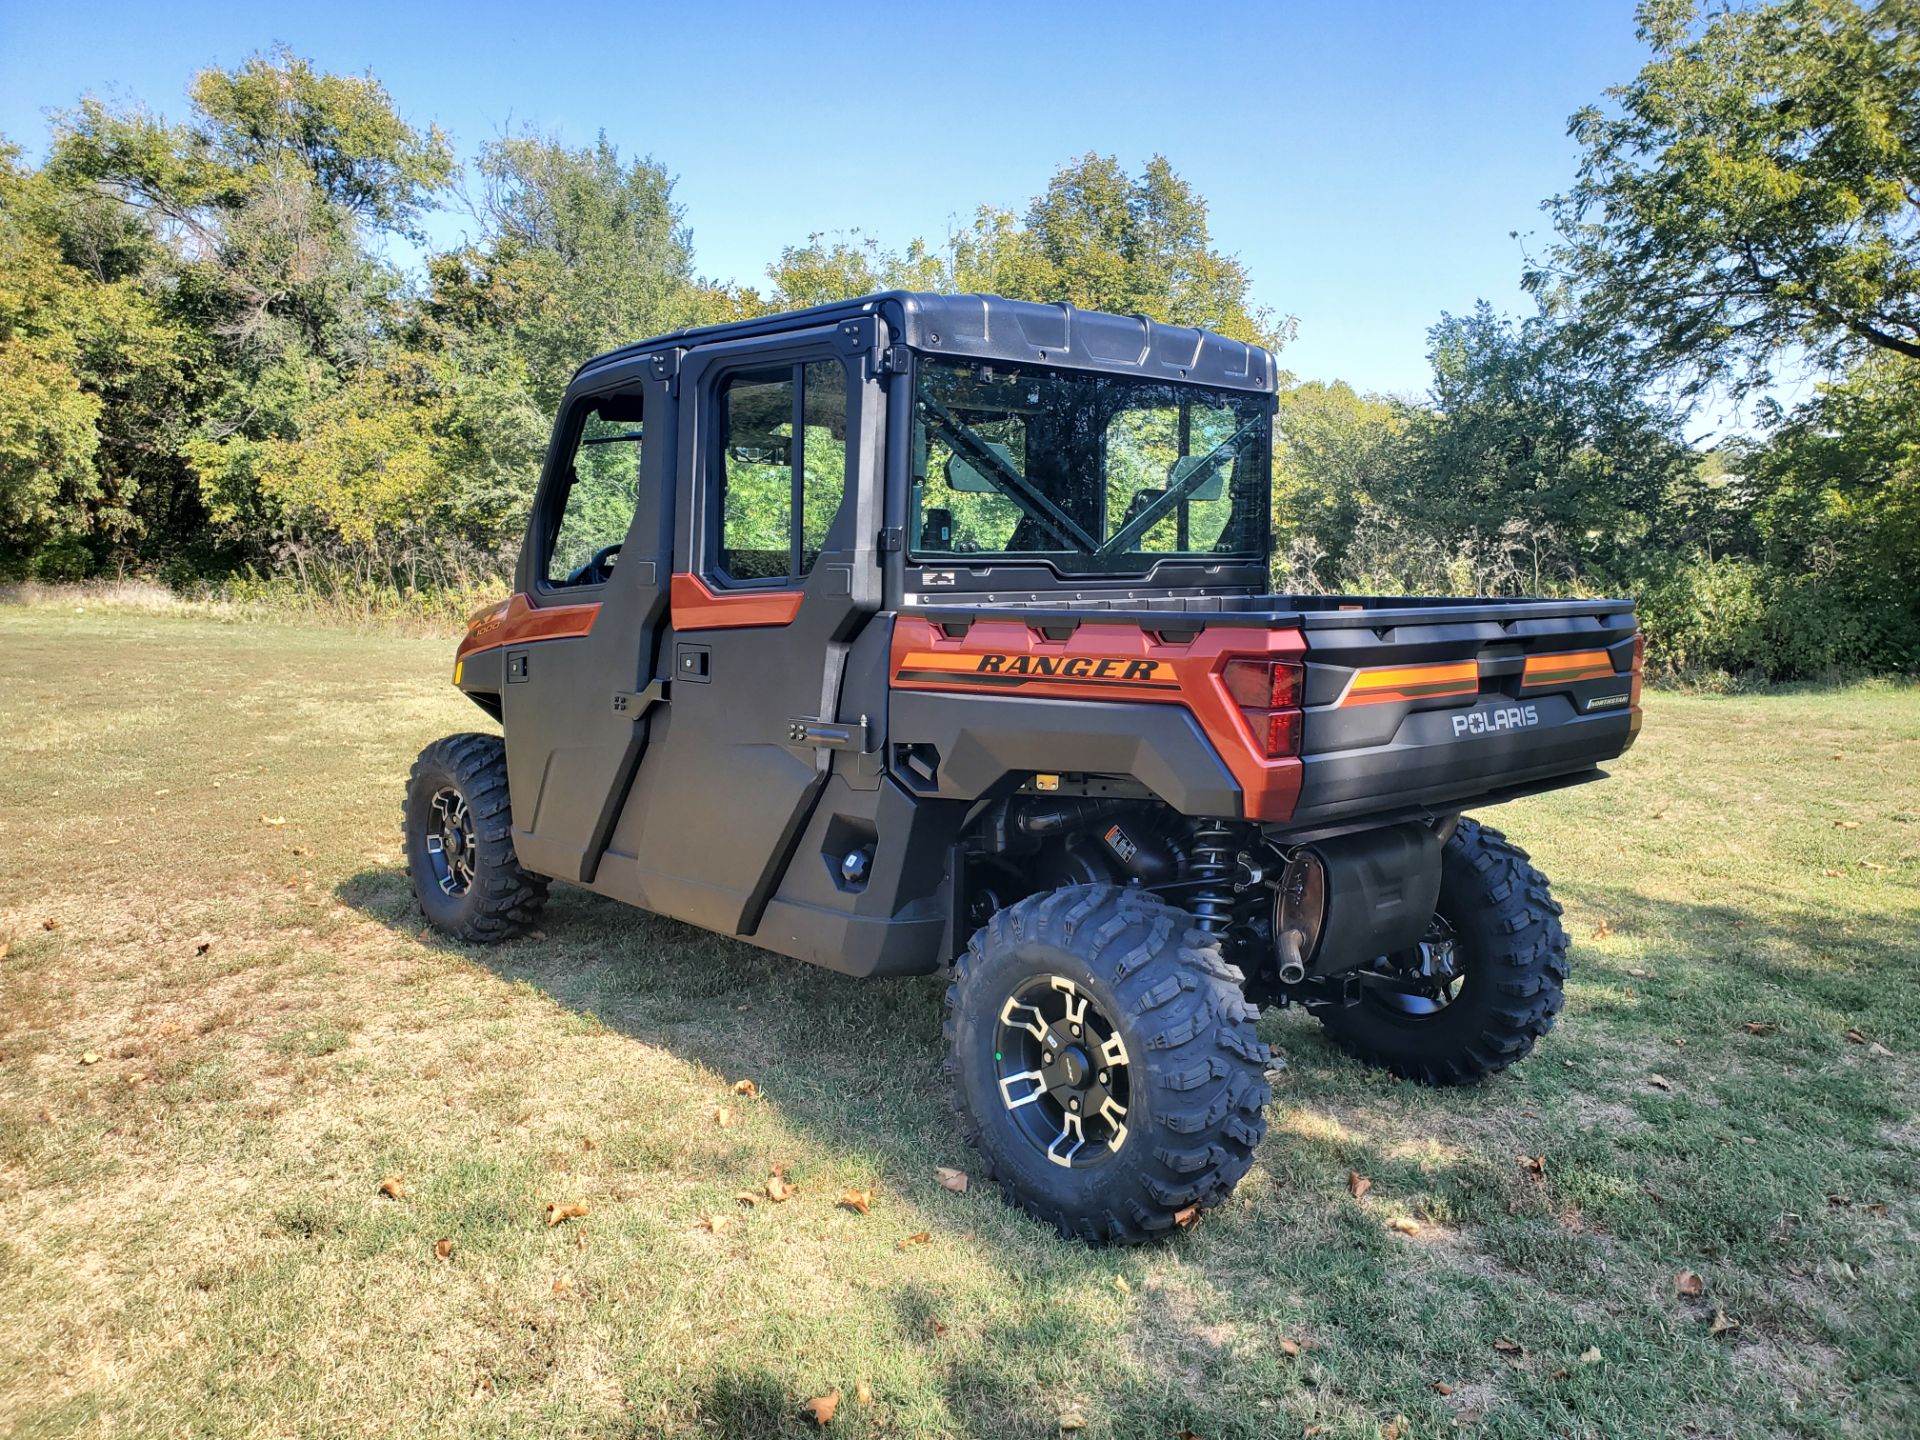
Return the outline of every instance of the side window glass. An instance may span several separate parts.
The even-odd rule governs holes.
[[[724,578],[740,581],[799,578],[812,569],[843,499],[845,487],[847,404],[845,371],[837,361],[825,361],[732,374],[720,385],[719,570]]]
[[[610,576],[621,544],[632,521],[637,503],[643,432],[640,397],[610,397],[598,402],[586,417],[569,463],[562,508],[545,572],[549,585],[560,587],[599,584]]]

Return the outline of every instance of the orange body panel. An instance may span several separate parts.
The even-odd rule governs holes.
[[[670,593],[671,623],[676,631],[686,631],[757,626],[781,626],[793,622],[803,598],[801,591],[770,591],[764,590],[714,591],[698,575],[677,572],[672,575]]]
[[[590,632],[600,610],[600,602],[534,608],[523,593],[517,593],[506,601],[478,610],[468,619],[468,630],[457,650],[457,661],[462,661],[476,654],[511,644],[584,636]]]
[[[1279,822],[1291,817],[1301,786],[1301,761],[1295,756],[1269,760],[1221,678],[1229,659],[1298,660],[1305,651],[1300,631],[1214,626],[1187,642],[1161,643],[1134,624],[1084,624],[1067,640],[1051,641],[1030,625],[1012,621],[980,621],[959,638],[948,637],[936,622],[913,615],[897,619],[892,639],[891,682],[897,688],[1087,701],[1122,701],[1181,705],[1195,718],[1242,789],[1246,818]],[[1036,614],[1035,625],[1047,623],[1044,615]]]

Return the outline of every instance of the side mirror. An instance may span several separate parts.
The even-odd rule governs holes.
[[[1185,499],[1213,501],[1223,498],[1225,493],[1225,468],[1230,462],[1223,462],[1195,489],[1186,495]],[[1202,464],[1207,457],[1201,456],[1183,456],[1176,460],[1170,468],[1167,489],[1174,490]]]
[[[956,455],[949,458],[947,469],[948,486],[955,491],[965,493],[988,494],[1000,493],[1001,487],[971,461]],[[1007,445],[989,441],[986,446],[1014,470],[1012,452]]]

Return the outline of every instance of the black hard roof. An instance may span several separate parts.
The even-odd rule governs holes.
[[[1277,385],[1274,356],[1262,347],[1231,340],[1205,330],[1075,308],[1067,304],[1018,301],[990,295],[948,295],[894,291],[797,310],[668,333],[593,358],[576,372],[575,383],[675,346],[685,348],[829,324],[859,316],[877,314],[885,318],[894,339],[922,352],[1012,363],[1027,362],[1271,394]]]

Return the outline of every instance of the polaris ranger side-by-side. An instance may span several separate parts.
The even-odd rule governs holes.
[[[1636,738],[1642,642],[1630,602],[1288,596],[1267,593],[1275,360],[1264,349],[1150,321],[980,296],[892,294],[659,337],[591,360],[574,378],[559,414],[509,600],[472,618],[453,679],[505,732],[440,740],[420,755],[406,794],[406,850],[418,900],[435,926],[465,940],[503,940],[529,928],[553,878],[852,975],[950,973],[947,1066],[965,1133],[1009,1198],[1066,1234],[1106,1243],[1147,1238],[1233,1190],[1263,1137],[1269,1054],[1254,1032],[1259,1004],[1304,1004],[1352,1055],[1428,1083],[1469,1081],[1524,1057],[1560,1010],[1567,961],[1558,907],[1524,853],[1462,812],[1591,778]]]

